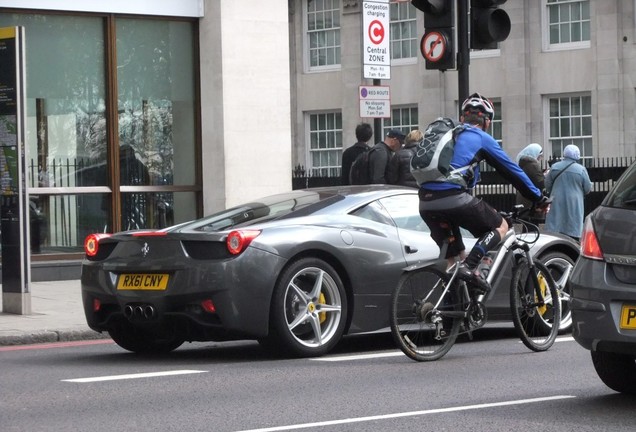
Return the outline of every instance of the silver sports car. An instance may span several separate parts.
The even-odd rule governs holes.
[[[88,324],[94,330],[108,333],[121,347],[134,352],[169,352],[187,341],[213,341],[243,339],[257,339],[264,346],[292,356],[319,356],[331,350],[344,335],[388,329],[390,295],[403,268],[422,260],[435,258],[440,254],[418,212],[419,202],[416,189],[375,185],[298,190],[268,197],[231,208],[207,217],[157,231],[131,231],[114,234],[93,234],[87,237],[81,278],[83,303]],[[578,245],[567,238],[543,234],[532,250],[535,256],[547,262],[558,280],[578,257]],[[490,319],[508,319],[510,270],[494,284],[487,303]],[[567,328],[570,320],[568,311],[561,327]],[[467,244],[474,242],[467,233]]]

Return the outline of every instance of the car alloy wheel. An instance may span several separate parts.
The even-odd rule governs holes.
[[[274,294],[271,319],[272,323],[271,335],[280,347],[291,354],[299,356],[319,356],[331,350],[342,336],[347,315],[347,297],[338,273],[327,263],[322,260],[313,258],[305,258],[294,262],[282,273]]]
[[[560,332],[566,332],[571,330],[572,322],[572,314],[569,306],[570,294],[571,293],[568,278],[574,265],[574,261],[566,254],[559,252],[554,252],[541,256],[540,260],[550,271],[551,274],[558,286],[561,298],[561,313]]]

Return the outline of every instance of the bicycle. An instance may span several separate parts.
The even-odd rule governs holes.
[[[487,309],[484,303],[486,294],[477,292],[471,285],[458,277],[460,261],[458,257],[450,269],[445,258],[445,250],[452,238],[450,231],[441,251],[439,259],[407,267],[403,272],[391,298],[391,313],[390,320],[391,332],[396,343],[407,356],[416,361],[431,361],[440,359],[450,350],[459,335],[466,333],[472,337],[472,332],[484,326],[487,321]],[[496,249],[488,253],[493,261],[486,279],[491,285],[503,267],[507,254],[513,254],[514,269],[510,291],[511,314],[515,329],[525,346],[534,351],[546,351],[552,346],[558,334],[561,314],[561,302],[558,287],[547,266],[533,259],[529,247],[539,239],[540,234],[537,226],[520,218],[522,214],[528,214],[531,210],[524,210],[518,206],[510,212],[499,212],[509,223],[510,228]]]

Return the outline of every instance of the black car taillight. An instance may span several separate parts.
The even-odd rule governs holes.
[[[592,219],[590,214],[585,219],[583,231],[581,239],[581,255],[586,258],[598,260],[605,260],[593,225]]]

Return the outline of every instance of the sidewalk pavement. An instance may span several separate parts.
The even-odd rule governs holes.
[[[32,282],[30,287],[32,315],[23,315],[4,313],[2,307],[2,297],[0,294],[0,346],[65,341],[107,338],[108,334],[95,332],[88,327],[83,310],[80,287],[80,280],[54,281]]]

